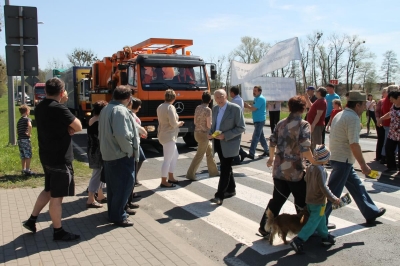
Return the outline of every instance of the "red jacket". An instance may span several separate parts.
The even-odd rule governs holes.
[[[390,100],[388,95],[385,99],[383,99],[381,111],[381,116],[382,116],[389,112],[392,105],[392,102],[391,104]],[[383,120],[383,126],[389,127],[390,125],[390,119],[385,119],[387,120]]]

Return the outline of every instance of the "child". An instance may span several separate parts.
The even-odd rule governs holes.
[[[17,125],[18,143],[21,160],[22,168],[22,174],[29,176],[36,174],[30,170],[30,165],[32,154],[32,150],[30,138],[31,134],[32,126],[31,119],[28,117],[30,113],[30,107],[25,104],[19,107],[19,111],[21,115],[21,117],[18,121]]]
[[[330,115],[330,119],[328,124],[327,125],[327,130],[325,131],[329,132],[330,127],[334,117],[335,117],[336,114],[343,110],[342,107],[342,105],[340,99],[335,99],[332,101],[333,105],[333,109]]]
[[[326,223],[325,210],[327,198],[334,204],[339,204],[340,200],[330,191],[326,184],[327,180],[327,172],[323,165],[323,164],[327,163],[330,157],[330,151],[323,145],[317,145],[314,152],[314,159],[318,164],[313,164],[308,167],[304,178],[307,184],[306,193],[306,198],[307,208],[310,214],[309,218],[307,222],[299,233],[298,236],[293,239],[290,244],[295,251],[299,254],[303,253],[303,245],[316,230],[322,238],[322,245],[327,246],[333,245],[336,241],[334,237],[328,233],[328,229]]]

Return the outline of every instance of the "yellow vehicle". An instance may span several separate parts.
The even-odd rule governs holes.
[[[206,69],[206,64],[201,57],[191,55],[190,51],[185,51],[186,47],[191,46],[194,41],[185,39],[173,39],[151,38],[132,47],[126,46],[120,51],[93,64],[91,75],[92,79],[91,101],[93,103],[99,100],[111,100],[112,90],[119,85],[130,85],[134,96],[142,100],[142,107],[138,114],[143,126],[147,128],[150,137],[156,137],[158,123],[156,109],[164,100],[165,89],[173,89],[177,95],[174,105],[181,120],[185,121],[184,126],[180,128],[180,134],[188,146],[197,146],[194,136],[194,112],[197,105],[201,104],[201,96],[204,91],[210,91],[210,79],[215,79],[216,73],[215,64],[210,64],[210,78]]]
[[[66,105],[71,111],[75,116],[81,120],[82,124],[85,124],[86,120],[91,114],[91,109],[92,109],[89,95],[90,89],[90,81],[88,77],[90,73],[91,67],[74,66],[60,73],[60,78],[64,81],[65,85],[65,89],[68,94],[68,100],[66,103]]]

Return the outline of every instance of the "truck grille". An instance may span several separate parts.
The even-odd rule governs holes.
[[[194,113],[197,106],[201,104],[201,100],[175,100],[174,105],[177,110],[178,115],[181,116],[194,116]],[[152,100],[150,101],[142,101],[142,106],[140,110],[137,115],[139,116],[137,117],[157,117],[157,107],[165,101],[159,100]]]

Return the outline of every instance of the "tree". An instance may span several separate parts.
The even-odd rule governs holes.
[[[389,85],[389,81],[390,81],[396,77],[399,66],[396,53],[392,50],[391,50],[384,52],[384,60],[381,67],[381,72],[382,70],[383,74],[382,78],[385,80],[387,85]]]
[[[265,55],[268,51],[270,47],[269,43],[262,42],[259,38],[254,38],[247,36],[245,36],[241,38],[241,43],[233,52],[234,57],[239,57],[241,62],[246,63],[256,63],[260,61]]]
[[[374,86],[375,86],[377,78],[376,69],[374,62],[364,62],[359,66],[358,70],[359,76],[358,74],[358,79],[361,84],[363,84],[363,90],[367,92],[367,93],[371,93]]]
[[[55,69],[60,69],[67,68],[67,67],[62,60],[54,58],[50,59],[49,59],[45,70],[43,71]]]
[[[67,57],[70,63],[75,66],[89,66],[96,61],[98,61],[97,55],[94,55],[94,54],[90,49],[86,50],[81,48],[75,48],[71,54],[67,54]]]
[[[364,46],[365,41],[360,39],[357,35],[351,36],[353,37],[348,37],[348,41],[349,45],[347,47],[347,53],[346,78],[346,88],[348,92],[353,86],[354,75],[356,74],[359,67],[363,60],[373,58],[375,55],[372,53],[368,52],[368,48]]]
[[[46,74],[48,70],[47,69],[43,70],[39,68],[38,73],[40,74],[36,77],[39,79],[39,82],[46,82]]]
[[[6,64],[4,59],[1,55],[0,57],[0,98],[7,93],[7,89],[6,83],[7,81]]]

